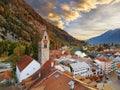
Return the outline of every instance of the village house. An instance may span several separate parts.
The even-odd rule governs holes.
[[[89,65],[85,62],[82,62],[78,61],[74,63],[69,64],[71,65],[70,66],[72,70],[72,71],[74,74],[75,75],[88,76],[91,74]]]
[[[0,84],[3,83],[11,82],[12,78],[12,72],[10,71],[5,71],[1,73],[0,74]]]
[[[83,57],[88,56],[83,52],[79,51],[75,51],[75,55],[77,55],[79,59],[80,58],[85,58]]]
[[[117,52],[113,55],[117,56],[120,56],[120,52]]]
[[[21,81],[29,77],[33,74],[38,70],[39,70],[41,66],[39,62],[38,62],[32,58],[26,55],[24,56],[17,62],[16,69],[16,74],[19,82],[23,82]]]
[[[117,68],[117,61],[116,60],[112,60],[111,63],[111,71],[115,71]]]
[[[118,64],[117,67],[118,68],[117,73],[118,73],[117,76],[118,74],[118,79],[120,79],[120,64]]]
[[[119,65],[120,62],[120,56],[116,56],[115,59]]]
[[[104,55],[100,53],[98,54],[97,54],[96,58],[99,58],[106,59],[108,58]]]
[[[103,72],[107,74],[111,72],[111,68],[112,64],[111,66],[111,61],[106,59],[100,58],[96,58],[93,60],[93,64],[99,68],[102,69]]]
[[[11,63],[0,63],[0,72],[11,71],[12,71],[12,67]]]

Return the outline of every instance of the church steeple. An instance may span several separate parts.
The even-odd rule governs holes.
[[[39,37],[38,48],[38,58],[42,66],[47,60],[49,60],[49,42],[50,44],[49,38],[47,33],[46,28],[45,26],[41,26],[40,39]]]

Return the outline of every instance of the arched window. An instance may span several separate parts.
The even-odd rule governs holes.
[[[46,40],[46,35],[45,38]]]
[[[47,44],[44,44],[44,48],[47,48]]]

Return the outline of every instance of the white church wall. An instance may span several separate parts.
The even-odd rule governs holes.
[[[40,47],[39,45],[39,59],[42,65],[48,60],[49,60],[49,42],[50,44],[49,38],[46,31],[45,31],[41,41],[39,43]],[[47,46],[46,44],[47,47],[44,47],[44,40],[48,41],[47,42]]]
[[[16,72],[17,78],[19,82],[21,81],[20,78],[21,78],[21,74],[17,66],[16,67]]]
[[[38,70],[40,69],[40,65],[37,61],[33,60],[21,73],[20,82],[25,79],[32,75],[33,74]]]

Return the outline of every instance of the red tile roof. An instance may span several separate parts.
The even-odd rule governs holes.
[[[4,77],[9,80],[12,80],[12,72],[11,71],[7,71],[5,72],[4,73]]]
[[[73,85],[75,86],[74,89],[75,90],[91,90],[78,82],[73,80],[73,79],[69,77],[65,74],[57,70],[58,71],[54,71],[51,75],[50,73],[47,77],[46,75],[46,79],[45,77],[44,79],[40,81],[35,84],[34,83],[30,89],[31,90],[41,90],[39,89],[43,88],[43,90],[45,89],[46,90],[70,90],[70,86],[68,84],[71,80],[74,81],[75,84]]]
[[[117,67],[120,68],[120,64],[117,64]]]
[[[50,50],[50,57],[51,59],[63,57],[62,56],[64,57],[70,55],[70,53],[66,51],[64,52],[66,53],[62,54],[62,50]]]
[[[18,68],[21,72],[24,68],[25,70],[25,67],[31,63],[33,59],[33,58],[30,57],[26,55],[22,57],[17,63]]]
[[[102,62],[111,62],[111,61],[106,59],[100,58],[96,58],[93,60],[98,60]]]
[[[4,74],[0,74],[0,80],[1,82],[4,78]]]
[[[12,80],[12,72],[10,71],[6,71],[0,74],[0,81],[4,80],[5,79]]]

